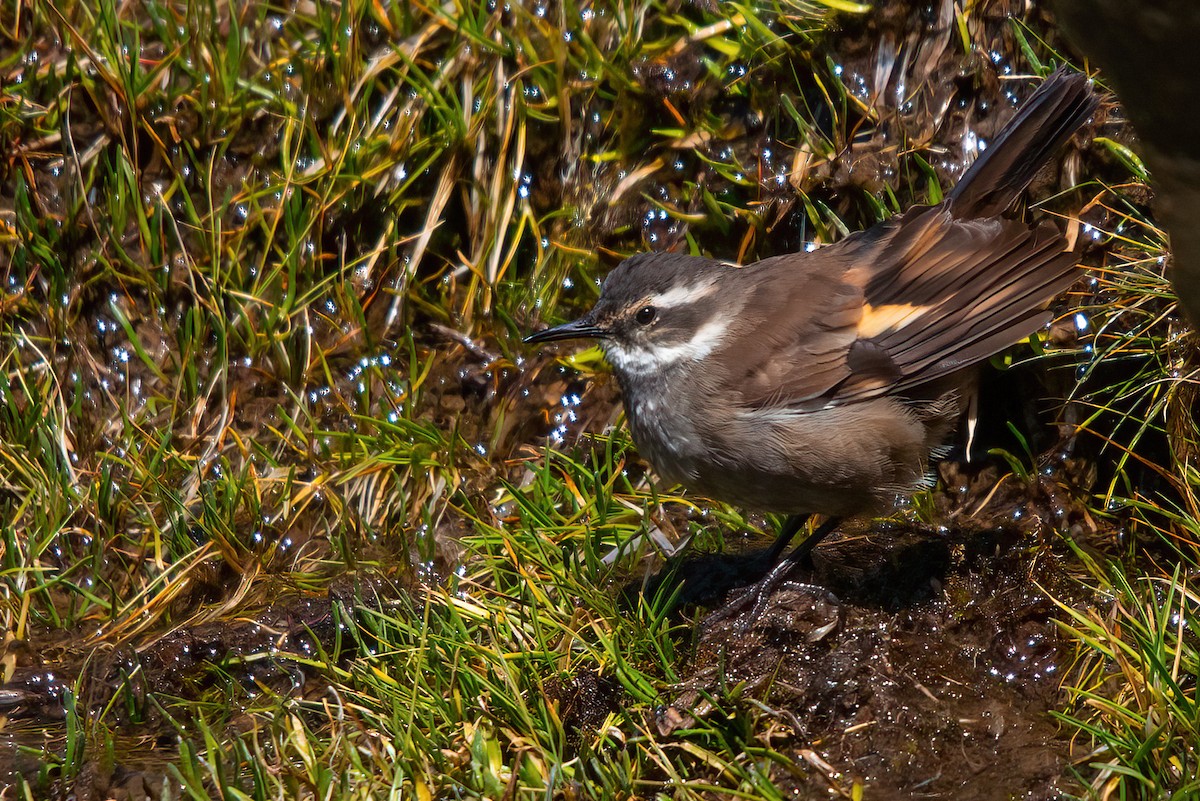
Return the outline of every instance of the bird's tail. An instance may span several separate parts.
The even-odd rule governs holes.
[[[1093,113],[1099,101],[1086,75],[1061,67],[1048,77],[1005,126],[991,144],[973,163],[956,186],[947,195],[953,215],[961,220],[999,214],[1009,209],[1050,158]]]

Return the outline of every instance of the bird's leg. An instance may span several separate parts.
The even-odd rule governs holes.
[[[793,514],[785,520],[775,541],[766,555],[769,564],[775,565],[779,560],[794,537],[810,518],[811,514]]]
[[[786,575],[798,565],[808,562],[812,552],[816,545],[833,531],[841,522],[841,518],[834,517],[826,520],[807,538],[748,590],[747,596],[743,599],[739,599],[738,606],[744,605],[747,600],[754,599],[754,605],[749,618],[748,625],[752,625],[761,615],[772,592]]]
[[[843,522],[843,517],[830,517],[823,523],[807,538],[803,541],[781,562],[781,566],[786,565],[794,566],[798,564],[807,563],[814,548]]]
[[[837,528],[843,519],[832,516],[823,523],[753,586],[749,590],[745,599],[739,599],[738,605],[742,606],[748,600],[754,600],[753,607],[745,624],[747,628],[751,627],[764,611],[771,594],[786,575],[798,565],[808,562],[814,549],[820,542]]]

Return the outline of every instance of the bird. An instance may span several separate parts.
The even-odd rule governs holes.
[[[828,245],[808,251],[774,256],[746,265],[672,252],[639,253],[623,261],[604,278],[596,304],[579,319],[527,335],[530,344],[572,339],[597,339],[617,378],[633,442],[663,482],[743,508],[789,515],[768,555],[775,568],[762,580],[764,591],[796,563],[809,560],[814,547],[846,518],[878,513],[933,482],[931,464],[943,454],[970,400],[973,373],[980,362],[1034,334],[1051,320],[1047,305],[1077,280],[1077,254],[1054,223],[1030,224],[1007,214],[1044,165],[1094,113],[1099,101],[1088,76],[1062,67],[1046,78],[938,204],[920,205]],[[779,560],[794,537],[813,515],[825,520],[784,559]]]

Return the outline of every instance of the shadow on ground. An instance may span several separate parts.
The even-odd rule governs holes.
[[[779,723],[767,733],[773,747],[814,769],[779,782],[803,797],[848,790],[859,780],[871,788],[871,798],[1047,798],[1060,794],[1071,748],[1048,713],[1059,703],[1059,680],[1070,656],[1055,629],[1056,608],[1046,590],[1061,598],[1080,595],[1058,558],[1043,548],[1035,553],[1016,527],[965,526],[937,530],[902,524],[878,524],[842,532],[815,552],[813,569],[799,568],[761,604],[738,603],[765,567],[761,553],[685,558],[657,575],[647,589],[657,591],[661,582],[678,583],[680,610],[698,613],[691,666],[675,697],[659,711],[657,725],[661,734],[692,726],[696,718],[725,714],[719,707],[732,697],[764,704]]]

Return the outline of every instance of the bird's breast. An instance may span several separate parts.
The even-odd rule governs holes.
[[[706,459],[707,445],[700,433],[701,427],[695,415],[700,412],[691,393],[685,393],[667,375],[653,381],[622,381],[623,400],[632,436],[641,456],[648,460],[663,479],[672,483],[690,484],[694,481],[700,464]]]

